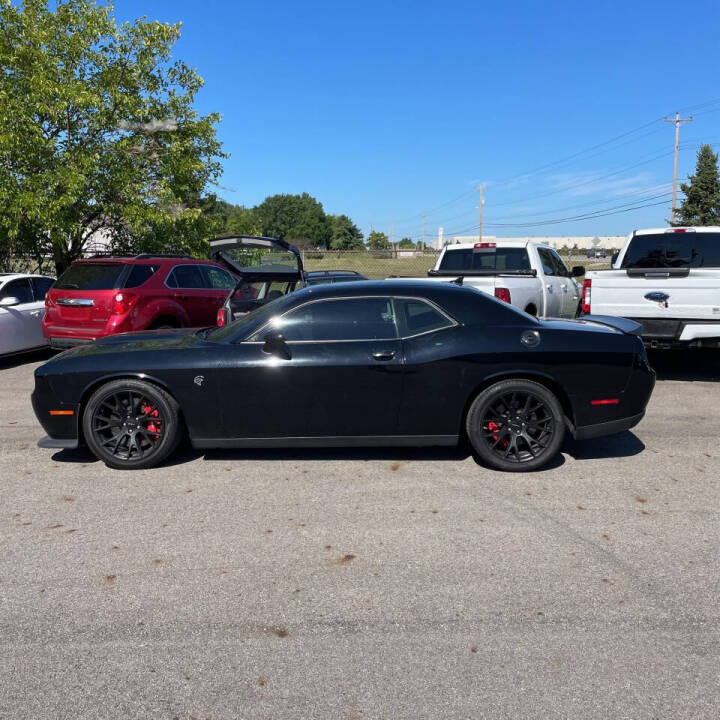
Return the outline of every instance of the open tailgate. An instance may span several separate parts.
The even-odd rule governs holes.
[[[235,235],[227,235],[210,240],[211,256],[213,260],[222,264],[235,274],[246,278],[250,275],[270,279],[274,278],[282,280],[303,279],[303,267],[302,258],[298,249],[286,242],[278,239],[259,236]]]

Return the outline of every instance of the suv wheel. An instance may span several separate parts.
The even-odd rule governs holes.
[[[181,436],[179,409],[177,402],[164,390],[145,382],[133,380],[116,380],[103,385],[91,397],[84,412],[82,421],[85,440],[93,453],[110,467],[118,469],[140,469],[154,466],[161,462],[176,448]]]
[[[478,395],[472,403],[466,419],[466,429],[469,441],[480,458],[489,466],[501,470],[515,472],[531,471],[543,466],[556,456],[563,440],[565,431],[564,414],[557,398],[543,385],[527,380],[507,380],[496,383]]]

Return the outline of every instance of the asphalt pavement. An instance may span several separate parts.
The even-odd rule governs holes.
[[[134,472],[112,471],[83,451],[39,450],[34,443],[43,434],[29,404],[33,371],[43,356],[4,361],[0,372],[0,718],[180,718],[356,718],[715,718],[720,706],[720,487],[720,351],[651,355],[660,377],[645,420],[630,433],[565,446],[562,458],[549,469],[519,476],[483,469],[466,451],[449,449],[243,451],[198,453],[186,450],[163,468]]]

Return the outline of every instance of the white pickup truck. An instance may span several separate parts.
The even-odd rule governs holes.
[[[611,270],[587,272],[583,289],[582,310],[585,314],[619,316],[634,320],[641,324],[643,341],[652,348],[666,348],[674,346],[701,346],[720,347],[720,226],[708,227],[684,227],[638,230],[631,234],[613,261]]]
[[[584,274],[584,267],[578,266],[569,271],[556,251],[550,246],[530,241],[459,243],[446,246],[441,253],[434,268],[428,271],[429,279],[444,281],[456,280],[461,277],[464,285],[471,286],[511,304],[532,315],[543,318],[575,318],[579,312],[580,288],[574,278]]]

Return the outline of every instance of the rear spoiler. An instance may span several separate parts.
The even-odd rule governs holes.
[[[595,315],[591,314],[582,316],[578,319],[580,320],[606,326],[620,331],[624,333],[641,337],[642,327],[639,323],[629,319],[621,317],[601,315]]]

